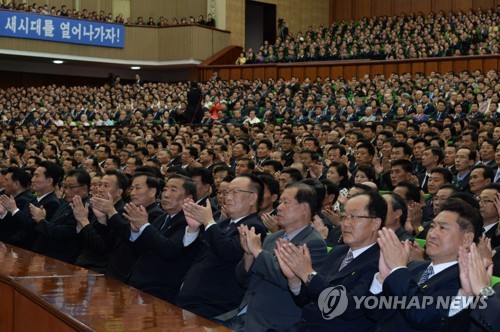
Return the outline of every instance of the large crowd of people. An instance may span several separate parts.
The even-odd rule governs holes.
[[[104,274],[236,330],[390,330],[399,329],[435,331],[452,327],[497,329],[499,289],[490,288],[491,275],[500,275],[500,260],[491,249],[500,246],[500,132],[498,100],[500,89],[498,71],[476,72],[378,75],[373,77],[258,80],[220,80],[216,71],[208,82],[146,83],[138,75],[135,82],[125,85],[117,77],[102,86],[48,86],[0,90],[0,240]],[[406,297],[394,307],[372,310],[360,297]],[[332,297],[346,296],[345,311],[334,311]],[[415,310],[409,303],[427,298],[426,307]],[[475,296],[488,305],[479,309],[473,305]],[[451,300],[450,305],[440,309],[438,299]],[[425,250],[417,243],[427,240]]]
[[[285,21],[280,19],[278,23],[279,32],[274,44],[266,41],[256,50],[250,48],[237,59],[237,64],[281,63],[294,62],[361,59],[382,60],[393,60],[453,56],[499,54],[499,19],[500,5],[495,9],[484,10],[480,9],[445,13],[441,11],[425,15],[421,13],[402,14],[398,16],[386,16],[363,18],[357,21],[346,21],[333,22],[331,26],[308,27],[308,31],[291,34]]]
[[[206,18],[201,14],[197,17],[189,16],[189,18],[183,17],[179,19],[174,16],[169,23],[168,18],[160,15],[156,21],[150,16],[146,22],[142,16],[137,17],[135,21],[130,17],[124,18],[121,12],[115,16],[111,13],[106,14],[104,10],[98,11],[90,11],[86,9],[79,10],[68,8],[65,4],[59,8],[45,4],[41,5],[36,3],[30,4],[23,2],[16,3],[3,0],[0,5],[0,9],[21,11],[30,13],[66,17],[73,19],[78,19],[130,25],[135,25],[156,26],[160,27],[176,25],[190,25],[197,24],[211,27],[215,27],[215,20],[210,12]]]

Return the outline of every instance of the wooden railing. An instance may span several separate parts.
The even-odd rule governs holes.
[[[242,78],[247,79],[266,79],[271,78],[276,79],[281,77],[288,81],[293,75],[302,81],[306,77],[313,79],[318,76],[322,78],[328,77],[333,78],[343,77],[349,79],[355,76],[359,78],[368,75],[373,76],[381,73],[387,77],[392,73],[402,73],[409,72],[413,74],[422,72],[428,75],[432,72],[446,73],[451,71],[458,73],[464,70],[472,71],[478,69],[484,72],[494,69],[498,69],[500,64],[500,55],[494,55],[481,56],[444,57],[419,59],[374,61],[368,60],[352,60],[336,61],[289,63],[250,65],[227,65],[199,66],[199,81],[209,80],[216,69],[220,77],[225,80]]]

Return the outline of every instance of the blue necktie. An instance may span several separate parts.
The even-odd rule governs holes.
[[[420,279],[418,282],[418,284],[419,286],[426,282],[434,273],[432,265],[428,265],[430,266],[425,270]]]

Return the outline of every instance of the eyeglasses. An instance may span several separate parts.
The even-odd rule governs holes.
[[[351,221],[361,219],[373,219],[377,217],[363,216],[345,215],[340,218],[341,223],[349,220]]]
[[[241,193],[245,193],[254,194],[256,193],[251,191],[246,190],[234,189],[228,189],[223,191],[222,192],[224,196],[226,196],[231,195],[229,194],[234,195]]]
[[[69,186],[64,185],[61,187],[65,190],[70,189],[74,189],[79,187],[83,187],[85,185],[81,185]]]

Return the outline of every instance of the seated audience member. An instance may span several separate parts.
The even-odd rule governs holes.
[[[257,214],[263,198],[263,184],[255,175],[247,174],[235,178],[226,189],[225,205],[228,218],[216,223],[213,218],[210,204],[206,207],[200,206],[191,201],[186,201],[183,208],[188,226],[185,231],[184,238],[184,246],[201,246],[202,248],[199,255],[186,275],[182,286],[176,299],[176,305],[210,319],[237,308],[242,301],[245,290],[237,281],[235,270],[236,266],[245,253],[240,244],[237,227],[244,225],[255,230],[255,234],[261,234],[261,241],[265,238],[266,230]]]
[[[241,245],[245,253],[242,260],[237,267],[237,275],[241,284],[246,285],[247,289],[243,301],[237,309],[216,318],[232,329],[251,331],[273,329],[284,330],[299,322],[301,315],[301,308],[295,304],[289,291],[287,279],[281,272],[274,253],[278,242],[287,241],[296,246],[307,246],[311,256],[313,268],[319,269],[326,255],[326,245],[322,238],[311,226],[310,221],[315,212],[313,209],[316,204],[316,194],[314,189],[304,183],[295,183],[287,186],[281,197],[277,218],[282,230],[278,231],[267,237],[262,245],[254,230],[244,226],[239,227]],[[222,321],[228,318],[231,320]]]
[[[349,199],[346,204],[345,209],[346,214],[341,221],[343,237],[345,245],[335,246],[319,269],[313,268],[310,262],[310,252],[307,246],[298,247],[291,243],[280,241],[275,251],[282,273],[288,278],[288,285],[296,303],[302,308],[302,319],[294,325],[294,329],[298,331],[310,331],[331,329],[365,331],[372,331],[376,324],[367,318],[361,310],[356,308],[353,296],[362,296],[367,293],[370,285],[371,276],[377,269],[379,258],[379,247],[377,243],[377,233],[383,225],[387,211],[387,206],[383,198],[375,191],[368,189],[366,191]],[[337,317],[332,316],[332,319],[324,319],[324,315],[319,306],[319,296],[327,287],[341,286],[345,290],[348,302],[346,311]]]
[[[369,292],[383,296],[398,296],[404,299],[405,306],[401,308],[385,309],[370,312],[366,310],[367,314],[377,321],[377,327],[383,330],[394,330],[403,328],[413,331],[421,330],[432,331],[439,331],[443,320],[448,316],[447,310],[438,307],[437,301],[438,297],[453,297],[459,295],[460,283],[458,264],[459,247],[469,248],[473,244],[478,242],[482,226],[482,219],[478,211],[464,201],[450,199],[441,206],[441,212],[434,218],[427,236],[426,253],[430,260],[411,263],[407,266],[410,251],[409,242],[401,243],[393,231],[386,228],[379,232],[380,237],[378,241],[381,249],[381,259],[379,265],[379,272],[375,274]],[[412,298],[422,301],[425,295],[433,297],[433,303],[420,310],[412,310],[408,305]]]

